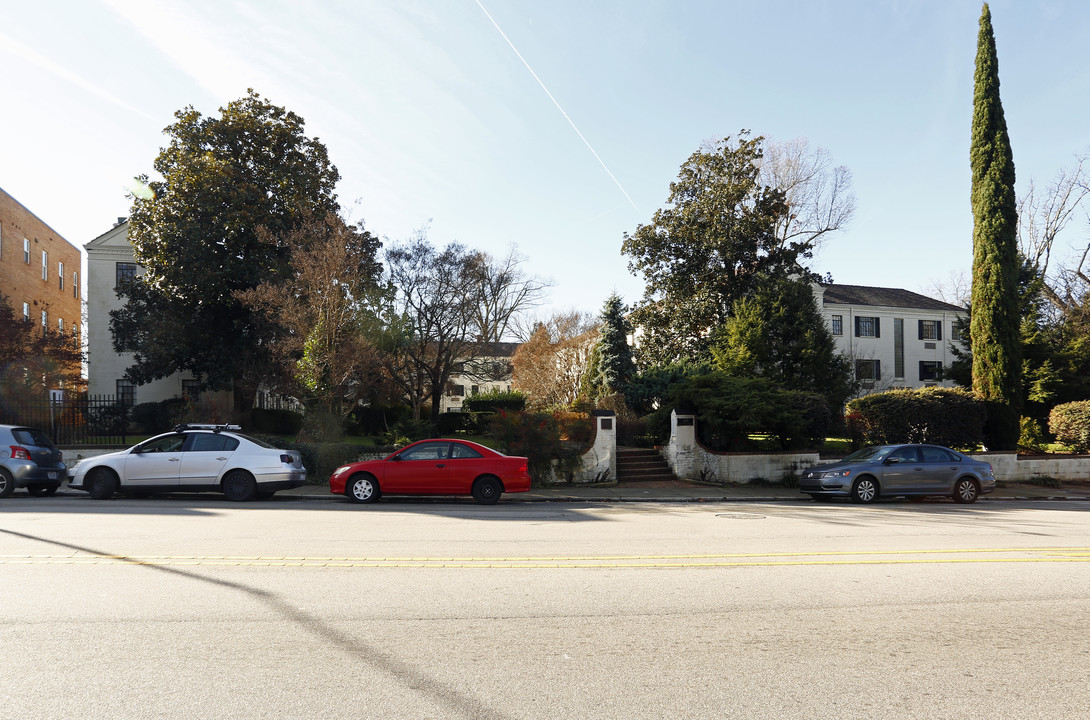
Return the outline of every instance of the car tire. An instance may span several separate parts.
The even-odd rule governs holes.
[[[59,487],[56,485],[28,485],[27,489],[32,496],[39,497],[53,496]]]
[[[257,494],[257,483],[251,474],[242,470],[234,470],[225,475],[221,482],[221,488],[224,495],[230,502],[247,502],[253,500]]]
[[[479,504],[488,505],[497,503],[503,491],[503,487],[499,479],[491,476],[486,476],[477,479],[474,483],[472,489],[472,496]]]
[[[877,480],[868,476],[863,476],[856,480],[853,484],[851,492],[851,497],[854,502],[862,504],[868,504],[876,502],[880,494],[879,487]]]
[[[979,496],[979,487],[974,479],[968,478],[961,478],[955,484],[952,496],[955,501],[961,504],[970,504],[975,502]]]
[[[97,500],[103,500],[111,498],[117,490],[118,484],[116,476],[110,470],[103,468],[97,468],[89,472],[85,480],[85,484],[91,497]]]
[[[0,469],[0,498],[5,498],[10,496],[14,492],[15,486],[15,482],[13,477],[6,469]]]
[[[376,478],[366,473],[359,473],[350,478],[345,487],[345,495],[354,502],[361,503],[372,503],[377,501],[381,496],[380,489]]]
[[[273,498],[276,492],[275,490],[261,490],[259,489],[256,494],[257,500],[269,500]]]

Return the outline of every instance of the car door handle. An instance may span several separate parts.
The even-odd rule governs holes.
[[[441,464],[436,464],[437,469],[438,468],[442,468],[445,467],[445,464],[439,463]]]
[[[167,459],[171,462],[179,462],[180,460],[180,458],[175,457]]]
[[[227,457],[217,457],[216,459],[219,461],[226,461]]]

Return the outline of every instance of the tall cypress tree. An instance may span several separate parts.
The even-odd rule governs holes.
[[[632,325],[625,315],[625,309],[620,297],[614,291],[606,301],[601,314],[601,332],[597,347],[598,358],[598,374],[597,383],[600,394],[609,394],[622,392],[632,379],[636,371],[631,349],[626,338],[633,332]]]
[[[972,175],[971,201],[974,218],[973,246],[974,250],[971,305],[972,384],[975,394],[990,402],[989,445],[994,449],[1012,449],[1017,446],[1021,400],[1021,362],[1019,341],[1017,219],[1014,163],[999,92],[998,61],[989,7],[984,4],[980,21],[976,61],[973,117],[970,155]]]

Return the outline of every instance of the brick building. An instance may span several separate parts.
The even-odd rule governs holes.
[[[81,275],[81,253],[78,249],[0,187],[0,294],[6,297],[16,317],[30,320],[47,328],[80,338],[82,330]]]

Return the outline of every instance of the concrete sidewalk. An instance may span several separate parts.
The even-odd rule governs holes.
[[[762,502],[791,501],[812,502],[811,498],[794,488],[740,485],[712,486],[679,481],[675,483],[662,482],[632,483],[592,486],[562,485],[544,489],[535,489],[525,493],[504,494],[500,502]],[[980,502],[1011,500],[1023,500],[1090,501],[1090,486],[1070,485],[1054,488],[1023,484],[1005,484],[990,494],[981,496]],[[285,496],[296,496],[310,499],[337,498],[329,492],[328,485],[308,485],[278,493]]]

